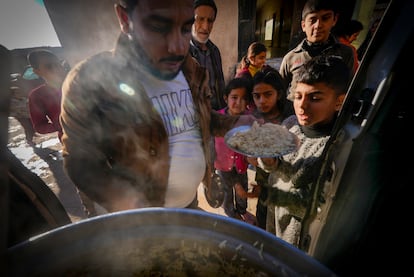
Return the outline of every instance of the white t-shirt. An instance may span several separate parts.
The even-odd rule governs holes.
[[[166,128],[169,138],[169,153],[171,158],[167,192],[165,202],[165,207],[178,208],[183,208],[189,205],[195,199],[198,187],[204,175],[206,164],[202,144],[201,133],[199,125],[199,120],[194,108],[194,104],[189,86],[181,70],[176,78],[170,81],[160,80],[149,74],[140,77],[144,87],[155,108],[160,114]]]

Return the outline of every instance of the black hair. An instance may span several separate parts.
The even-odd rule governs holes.
[[[363,25],[360,21],[352,19],[339,25],[334,27],[332,31],[333,31],[334,34],[339,37],[346,36],[350,36],[354,34],[363,30]]]
[[[330,87],[334,89],[337,94],[338,95],[346,93],[351,77],[351,71],[343,60],[341,56],[327,55],[320,55],[315,57],[308,61],[299,68],[295,77],[296,84],[299,83],[303,83],[311,85],[318,83],[323,83]]]
[[[336,15],[338,12],[338,6],[337,1],[331,0],[308,0],[305,4],[302,10],[302,20],[305,20],[306,16],[310,13],[315,12],[317,12],[321,10],[332,10]]]
[[[215,13],[215,19],[217,16],[217,7],[214,1],[212,0],[194,0],[193,6],[195,10],[198,6],[202,6],[203,5],[212,7]]]
[[[246,100],[250,103],[252,100],[251,94],[253,86],[252,80],[247,78],[235,78],[231,79],[225,88],[224,93],[225,96],[228,96],[233,89],[244,88],[246,89]]]
[[[40,65],[40,61],[42,57],[50,58],[54,58],[58,59],[58,57],[52,52],[48,50],[44,49],[36,49],[38,50],[31,51],[27,56],[27,60],[31,67],[35,69],[38,69]]]

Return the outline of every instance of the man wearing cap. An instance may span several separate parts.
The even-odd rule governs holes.
[[[218,110],[225,107],[226,103],[224,102],[223,93],[225,84],[223,75],[221,55],[218,48],[209,38],[211,32],[217,15],[217,8],[215,2],[212,0],[195,0],[194,4],[195,20],[192,26],[192,34],[190,50],[191,55],[204,67],[208,70],[210,79],[209,83],[212,94],[211,103],[213,109]]]
[[[331,29],[334,27],[338,20],[338,13],[335,1],[329,0],[308,0],[305,4],[302,13],[301,27],[306,36],[298,45],[287,53],[283,58],[280,68],[280,73],[285,82],[285,86],[289,88],[288,99],[292,99],[291,88],[294,88],[294,75],[301,66],[313,57],[323,54],[340,56],[352,71],[354,67],[353,51],[352,48],[339,42],[331,33]]]

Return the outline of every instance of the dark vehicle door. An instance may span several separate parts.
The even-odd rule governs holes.
[[[410,133],[414,110],[408,106],[412,103],[412,77],[410,73],[413,59],[413,19],[414,1],[390,1],[375,35],[352,82],[333,134],[325,150],[325,163],[314,191],[313,207],[305,220],[301,241],[303,249],[341,276],[363,272],[367,273],[400,272],[407,272],[409,265],[408,258],[401,253],[411,238],[408,226],[411,216],[409,185],[414,183],[412,175],[412,152]],[[330,192],[321,200],[320,195],[326,191]]]

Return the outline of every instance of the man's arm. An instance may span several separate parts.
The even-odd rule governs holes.
[[[68,75],[63,85],[62,108],[60,119],[64,133],[62,137],[64,164],[66,171],[76,186],[94,201],[110,211],[149,206],[163,206],[169,173],[169,162],[168,137],[161,118],[155,111],[151,102],[144,92],[140,92],[140,87],[128,82],[134,88],[136,93],[132,95],[120,93],[117,85],[126,73],[115,70],[109,70],[112,65],[105,60],[107,71],[100,70],[101,66],[94,61],[88,66],[77,66]]]
[[[231,129],[239,126],[246,125],[252,126],[253,122],[258,122],[259,124],[263,124],[265,120],[256,118],[252,115],[248,114],[249,115],[231,115],[221,114],[214,110],[211,111],[212,135],[215,136],[223,136]]]

